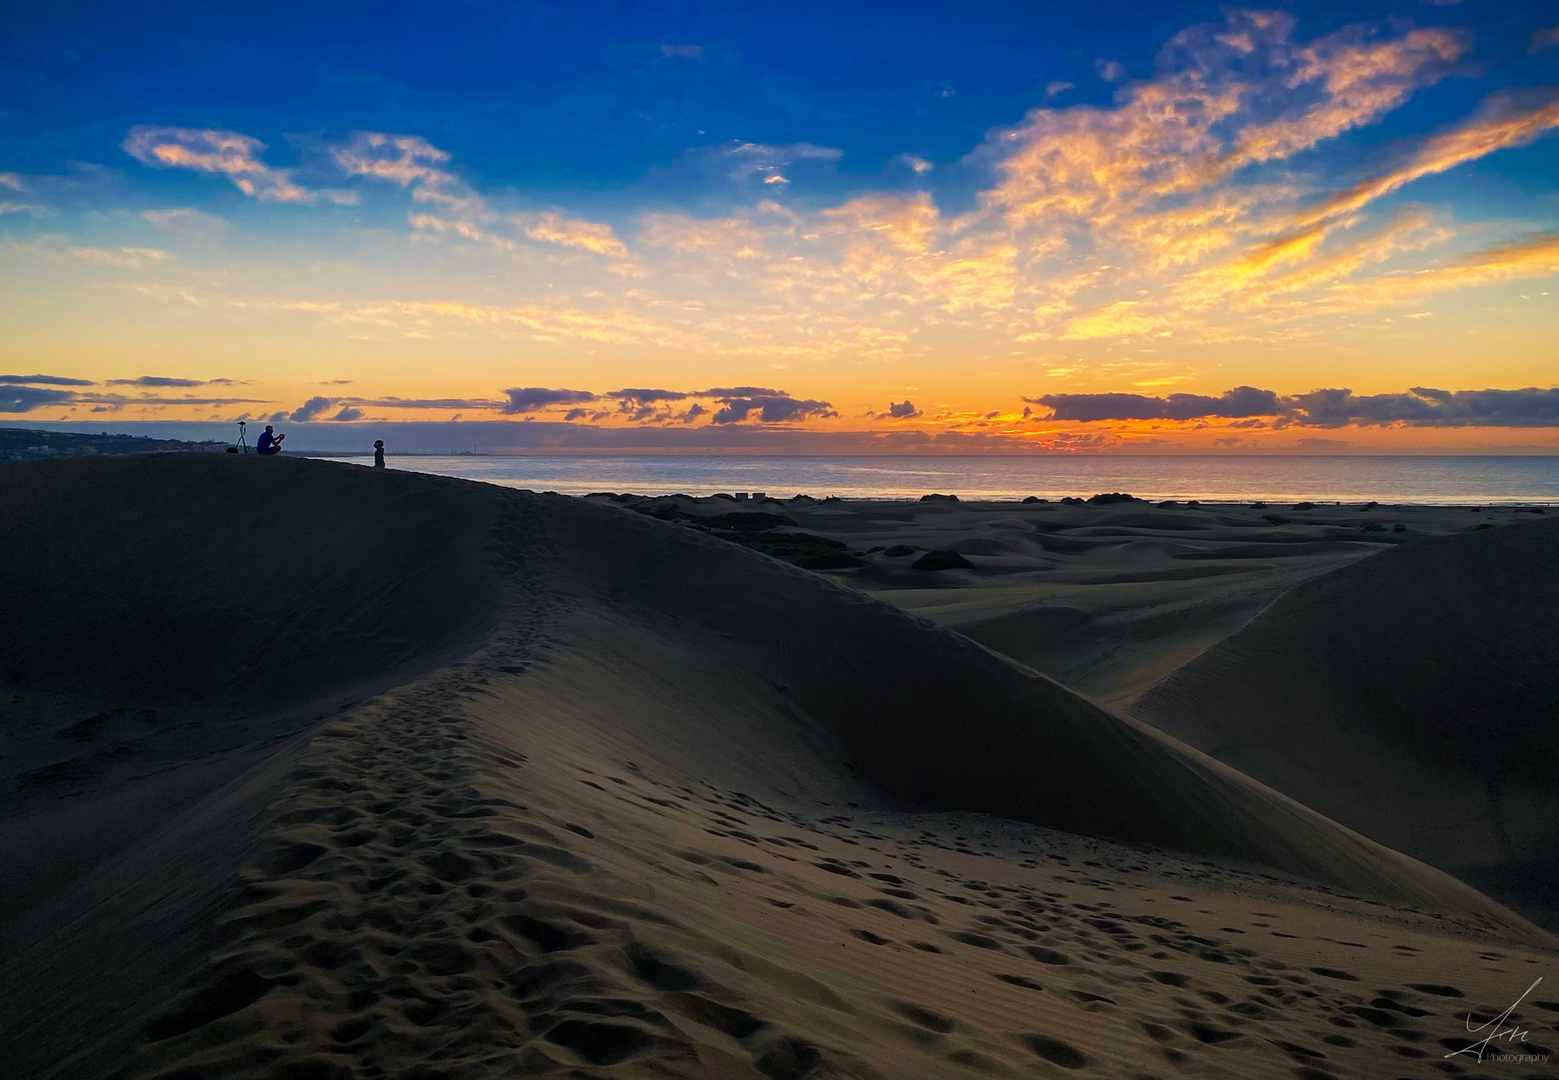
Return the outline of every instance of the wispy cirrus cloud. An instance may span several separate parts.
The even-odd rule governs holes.
[[[709,260],[754,260],[762,257],[765,239],[759,227],[746,217],[698,218],[689,215],[663,212],[644,214],[638,222],[638,238],[642,244],[686,255],[697,255]]]
[[[178,207],[165,209],[148,209],[140,212],[141,219],[154,226],[171,232],[195,235],[219,233],[227,228],[227,222],[219,216],[188,207]]]
[[[1350,311],[1365,310],[1413,301],[1430,294],[1520,279],[1545,278],[1559,273],[1559,233],[1544,233],[1526,238],[1504,242],[1463,255],[1439,265],[1387,275],[1350,281],[1346,287],[1336,286],[1318,306],[1327,311]]]
[[[751,142],[735,141],[709,150],[710,157],[727,176],[738,181],[756,180],[767,185],[791,183],[783,171],[791,166],[803,162],[836,162],[844,156],[841,150],[803,142],[783,145],[773,145]]]
[[[6,199],[0,199],[0,215],[9,214],[26,214],[36,217],[44,214],[48,211],[45,206],[39,203],[24,202]]]
[[[152,125],[138,125],[130,129],[122,148],[138,161],[155,168],[180,168],[224,176],[244,194],[263,201],[309,203],[320,199],[340,203],[356,202],[355,192],[311,189],[294,180],[296,170],[271,166],[262,159],[267,145],[256,138],[233,131]]]
[[[1122,85],[1114,104],[1036,108],[1020,125],[995,131],[970,160],[989,169],[994,180],[975,211],[949,220],[928,192],[866,194],[813,210],[768,201],[722,217],[646,214],[632,239],[651,251],[677,256],[675,271],[739,283],[758,297],[807,313],[828,312],[841,327],[876,305],[905,329],[882,328],[905,345],[937,323],[928,307],[956,316],[984,313],[986,330],[1003,325],[1018,344],[1047,340],[1097,342],[1170,335],[1203,340],[1258,339],[1276,325],[1309,318],[1304,299],[1324,297],[1376,264],[1393,264],[1454,237],[1447,219],[1420,207],[1371,221],[1372,205],[1423,177],[1541,137],[1553,126],[1546,98],[1492,98],[1476,115],[1411,147],[1401,162],[1337,191],[1319,186],[1290,164],[1316,148],[1380,121],[1418,91],[1447,77],[1467,54],[1468,35],[1451,29],[1361,24],[1306,42],[1289,14],[1233,10],[1222,21],[1188,28],[1164,47],[1156,75]],[[778,160],[737,144],[722,152],[762,162]]]
[[[1330,196],[1297,217],[1295,225],[1305,226],[1357,210],[1421,178],[1446,171],[1504,149],[1525,145],[1559,128],[1559,91],[1545,90],[1533,95],[1498,94],[1484,103],[1479,115],[1423,142],[1408,160],[1386,172],[1364,179],[1345,191]]]
[[[33,203],[28,203],[7,199],[0,199],[0,215],[11,213],[23,213],[36,214],[42,212],[43,206]],[[0,189],[18,193],[26,191],[27,187],[21,175],[13,172],[0,172]]]
[[[410,190],[415,201],[437,204],[457,213],[479,215],[487,210],[486,202],[448,168],[452,155],[419,136],[376,132],[355,132],[345,141],[330,148],[330,156],[336,166],[348,175],[368,177],[391,182]]]
[[[503,212],[492,206],[489,200],[451,171],[452,154],[418,136],[359,131],[329,151],[334,164],[348,174],[389,181],[409,190],[414,201],[435,205],[439,212],[412,214],[409,220],[414,229],[427,233],[455,237],[509,251],[518,249],[517,236],[552,245],[581,250],[621,260],[629,258],[627,247],[606,224],[577,220],[555,211],[529,212]]]
[[[994,132],[978,156],[993,163],[1000,181],[983,198],[1019,226],[1082,217],[1111,222],[1166,196],[1196,193],[1249,165],[1284,159],[1371,121],[1401,104],[1416,88],[1440,79],[1466,47],[1461,36],[1444,30],[1415,30],[1394,39],[1372,39],[1356,27],[1306,44],[1295,41],[1296,19],[1284,13],[1231,10],[1224,24],[1202,24],[1179,33],[1162,51],[1156,77],[1123,88],[1115,107],[1036,108],[1019,125]]]
[[[628,258],[628,251],[624,243],[614,235],[609,225],[571,219],[556,213],[547,212],[534,215],[523,226],[525,235],[534,240],[571,248],[575,248],[618,259]]]
[[[137,269],[170,261],[175,258],[172,254],[160,249],[132,247],[107,248],[74,246],[67,249],[71,255],[82,260],[103,265],[111,265]]]

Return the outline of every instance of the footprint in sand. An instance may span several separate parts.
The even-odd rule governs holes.
[[[1432,996],[1451,998],[1464,998],[1465,994],[1453,986],[1438,984],[1409,984],[1409,988]],[[1534,1002],[1533,1004],[1542,1007],[1551,1003],[1540,1003]],[[1554,1009],[1559,1012],[1559,1005],[1554,1005]]]
[[[1039,946],[1027,946],[1023,949],[1035,960],[1049,965],[1062,966],[1070,964],[1070,960],[1067,955],[1055,950]]]
[[[930,1031],[945,1034],[953,1031],[956,1026],[953,1020],[924,1007],[908,1002],[896,1001],[890,1003],[893,1009],[913,1023]]]
[[[1035,1055],[1066,1069],[1076,1069],[1084,1067],[1089,1063],[1089,1059],[1080,1051],[1066,1042],[1040,1034],[1028,1034],[1020,1037],[1021,1042]]]

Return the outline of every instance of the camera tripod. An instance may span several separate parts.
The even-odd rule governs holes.
[[[246,421],[239,421],[239,438],[234,448],[235,452],[248,453],[249,449],[246,439]]]

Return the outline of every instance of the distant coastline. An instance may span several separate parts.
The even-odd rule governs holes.
[[[87,456],[174,452],[223,452],[227,445],[218,441],[193,441],[118,434],[54,431],[0,426],[0,462]]]
[[[635,454],[503,454],[470,450],[445,454],[422,451],[399,453],[390,444],[391,467],[570,495],[618,491],[650,496],[682,493],[702,497],[720,493],[757,492],[785,499],[797,494],[874,501],[912,500],[929,493],[951,493],[970,501],[1013,501],[1032,496],[1057,499],[1121,490],[1151,501],[1193,499],[1208,503],[1288,502],[1538,506],[1559,505],[1559,455],[1027,455],[1023,456]],[[235,444],[224,439],[188,440],[120,434],[0,426],[0,462],[97,455],[182,452],[224,452]],[[291,450],[288,455],[350,461],[367,460],[366,445],[362,452]]]
[[[914,500],[931,493],[950,493],[969,501],[1013,501],[1032,496],[1054,499],[1120,491],[1153,501],[1362,503],[1444,505],[1559,505],[1559,457],[1335,457],[1273,456],[791,457],[707,455],[594,455],[395,454],[391,446],[390,467],[569,495],[622,492],[648,496],[759,493],[783,499],[796,495],[879,501]],[[360,460],[367,455],[314,454],[336,460]]]

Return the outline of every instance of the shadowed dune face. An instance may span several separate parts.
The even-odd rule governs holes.
[[[725,653],[732,670],[760,674],[795,707],[835,735],[860,773],[897,796],[927,807],[980,811],[1083,834],[1256,863],[1372,895],[1427,904],[1487,906],[1473,891],[1357,836],[1279,794],[970,641],[847,588],[723,542],[623,511],[560,500],[551,510],[552,527],[576,587],[619,610],[641,610],[671,636],[693,626],[719,639],[697,647]]]
[[[490,627],[498,601],[484,546],[495,502],[485,489],[406,474],[388,485],[354,467],[312,461],[221,455],[167,455],[0,466],[0,596],[0,683],[57,689],[139,705],[184,704],[234,695],[227,708],[266,709],[303,702],[474,642]]]
[[[1263,506],[1099,505],[997,502],[858,503],[762,502],[763,511],[747,517],[769,519],[786,542],[752,540],[750,535],[719,533],[799,566],[827,569],[837,579],[991,647],[1114,709],[1122,707],[1209,646],[1245,624],[1271,600],[1301,581],[1398,544],[1471,528],[1488,516],[1509,521],[1509,512],[1474,516],[1464,507],[1392,507],[1366,511],[1357,506],[1315,506],[1276,513]],[[630,508],[697,528],[715,526],[731,514],[727,500],[612,495],[585,500]],[[803,540],[835,547],[836,560],[802,561],[786,548]],[[920,561],[930,551],[956,551],[946,570],[927,570]]]
[[[406,474],[389,483],[366,469],[324,462],[208,454],[175,454],[0,465],[0,827],[0,849],[9,871],[0,875],[0,924],[26,910],[123,845],[164,825],[194,799],[231,780],[277,743],[346,704],[421,674],[478,645],[493,628],[499,605],[500,571],[487,547],[500,500],[492,489]]]
[[[1261,616],[1140,697],[1135,714],[1367,834],[1496,892],[1509,901],[1554,918],[1553,889],[1559,882],[1559,522],[1537,521],[1401,546],[1302,584],[1275,601]]]

